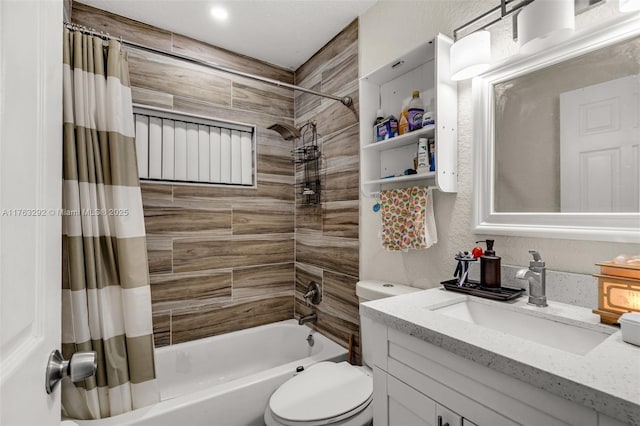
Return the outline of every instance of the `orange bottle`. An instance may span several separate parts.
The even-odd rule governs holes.
[[[398,122],[398,131],[399,135],[401,135],[409,132],[408,111],[408,105],[404,105]]]

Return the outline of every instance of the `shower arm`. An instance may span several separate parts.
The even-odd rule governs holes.
[[[72,31],[79,31],[86,34],[96,36],[103,39],[119,41],[122,44],[137,49],[152,53],[157,54],[184,61],[209,68],[226,73],[258,81],[279,87],[287,88],[318,96],[340,101],[345,106],[350,108],[353,104],[353,99],[349,96],[339,96],[310,89],[273,79],[252,74],[219,65],[213,62],[206,61],[183,55],[147,46],[137,43],[122,39],[122,37],[114,37],[99,31],[79,25],[65,22],[63,26]]]

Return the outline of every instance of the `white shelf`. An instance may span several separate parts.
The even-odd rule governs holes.
[[[428,181],[427,185],[432,186],[443,192],[453,193],[457,191],[457,84],[450,79],[449,62],[449,50],[453,41],[440,33],[434,40],[425,43],[359,80],[360,114],[360,165],[361,187],[363,195],[371,197],[379,193],[382,188],[400,187],[408,183],[419,181]],[[436,119],[436,123],[419,130],[379,142],[374,142],[373,122],[378,109],[391,113],[400,111],[415,90],[419,91],[424,103],[433,109]],[[405,170],[413,168],[418,146],[418,139],[422,137],[435,141],[433,157],[435,162],[435,171],[422,174],[408,175],[401,175]],[[389,175],[396,177],[382,178]]]
[[[368,181],[363,182],[364,185],[377,185],[398,183],[435,178],[436,172],[436,171],[418,174],[406,175],[380,179]]]
[[[366,196],[372,197],[378,195],[383,185],[393,185],[411,182],[429,180],[434,180],[437,172],[427,172],[427,173],[399,176],[379,179],[362,182],[363,191]]]
[[[363,146],[362,149],[368,152],[381,151],[397,148],[413,144],[417,144],[419,138],[424,137],[433,138],[435,134],[435,125],[430,125],[418,130],[417,130],[379,142],[372,142],[371,144]]]

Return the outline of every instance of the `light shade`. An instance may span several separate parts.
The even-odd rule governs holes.
[[[567,38],[574,31],[575,25],[575,5],[574,0],[535,0],[524,8],[517,16],[518,38],[521,53],[528,54],[550,47]]]
[[[619,10],[622,12],[629,12],[633,11],[640,10],[640,0],[619,0]]]
[[[450,64],[451,78],[454,80],[462,80],[467,79],[482,73],[490,67],[491,53],[491,46],[490,33],[485,30],[481,30],[473,33],[459,40],[452,45],[450,51]]]

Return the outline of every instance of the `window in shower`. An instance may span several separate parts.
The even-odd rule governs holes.
[[[256,142],[255,126],[225,121],[153,108],[134,106],[135,124],[135,141],[140,180],[183,183],[230,185],[255,188]]]

